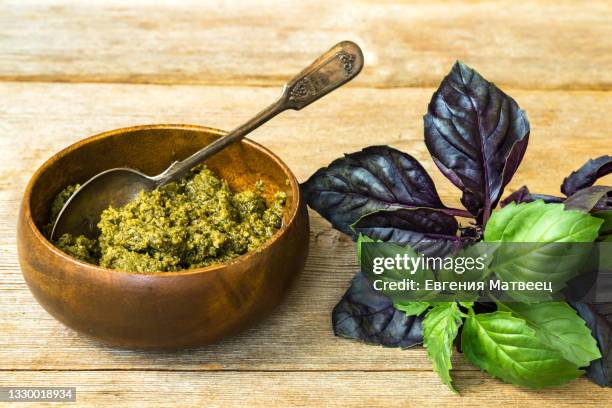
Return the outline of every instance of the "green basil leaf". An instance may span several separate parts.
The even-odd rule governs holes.
[[[357,244],[357,258],[358,262],[361,262],[361,255],[362,243],[371,242],[375,242],[375,241],[365,235],[361,234],[358,235]]]
[[[607,210],[605,211],[599,211],[592,214],[593,216],[603,220],[603,223],[600,228],[599,232],[599,236],[598,240],[606,242],[612,241],[612,210]]]
[[[564,358],[581,367],[588,367],[591,361],[602,357],[597,344],[585,322],[572,307],[563,302],[545,302],[533,304],[515,303],[499,304],[500,309],[511,312],[513,316],[523,319],[534,329],[538,339],[553,348],[561,352]]]
[[[462,333],[461,344],[466,359],[495,377],[507,382],[526,387],[533,388],[562,385],[580,376],[583,372],[573,363],[565,359],[562,354],[539,340],[534,329],[530,327],[525,320],[513,316],[508,312],[499,311],[491,313],[477,314],[470,313],[466,319]]]
[[[517,204],[512,203],[493,214],[484,232],[485,242],[500,242],[527,243],[523,245],[499,245],[491,262],[490,269],[500,280],[508,282],[550,282],[552,289],[551,297],[565,287],[567,281],[584,272],[593,266],[592,248],[588,246],[567,245],[568,243],[583,242],[592,242],[598,237],[599,229],[603,221],[583,212],[565,210],[563,204],[547,204],[540,200],[529,203]],[[541,292],[508,291],[508,295],[517,301],[526,302],[543,300],[544,296]]]
[[[472,310],[474,306],[475,302],[471,301],[460,301],[459,304],[463,307],[469,310]]]
[[[450,389],[456,392],[451,383],[450,369],[452,368],[451,359],[454,340],[462,323],[462,319],[465,315],[459,308],[456,302],[449,302],[447,303],[438,303],[427,313],[423,321],[423,327],[424,345],[427,349],[428,356],[432,362],[434,370],[438,373],[443,383],[447,385]]]
[[[577,211],[565,211],[563,204],[545,203],[542,199],[533,202],[519,204],[511,203],[499,211],[494,212],[486,226],[484,236],[485,242],[544,242],[548,243],[557,242],[592,242],[597,238],[599,229],[603,221],[584,213]]]
[[[395,303],[394,302],[394,307],[398,310],[402,311],[408,316],[418,316],[422,314],[426,310],[432,305],[428,302],[420,301],[400,301]]]

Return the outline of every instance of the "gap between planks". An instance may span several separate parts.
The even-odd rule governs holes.
[[[173,372],[196,373],[299,373],[383,373],[406,372],[420,372],[431,373],[433,369],[429,368],[383,369],[311,369],[307,368],[301,369],[186,369],[133,367],[135,368],[42,368],[38,369],[26,368],[0,368],[0,373],[5,372]],[[472,369],[460,368],[450,370],[455,373],[464,372],[470,373],[481,371],[478,367],[473,366]]]
[[[282,76],[271,78],[266,78],[278,83],[246,79],[241,79],[234,81],[187,81],[175,78],[171,79],[163,79],[155,77],[130,77],[131,79],[122,78],[87,76],[49,76],[45,75],[25,76],[16,75],[6,76],[0,75],[0,83],[62,84],[74,85],[78,84],[107,85],[136,85],[202,87],[243,88],[280,88],[292,78],[288,76]],[[561,86],[537,88],[512,85],[506,85],[495,82],[493,78],[488,78],[502,89],[523,92],[536,92],[540,93],[561,92],[576,93],[585,92],[612,92],[612,87],[605,85],[584,85],[576,84]],[[352,83],[344,88],[380,90],[411,90],[436,89],[436,85],[394,85]]]

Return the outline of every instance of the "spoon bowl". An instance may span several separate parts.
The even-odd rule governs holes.
[[[155,189],[157,185],[156,180],[136,170],[128,168],[116,168],[101,172],[86,182],[77,190],[78,194],[73,194],[61,210],[51,232],[51,237],[56,238],[65,233],[70,233],[76,236],[82,235],[92,239],[96,238],[99,234],[97,224],[101,213],[110,206],[117,208],[125,205],[137,197],[140,191],[148,192]]]

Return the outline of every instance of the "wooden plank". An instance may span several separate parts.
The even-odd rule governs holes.
[[[88,407],[112,406],[117,407],[140,407],[144,406],[171,407],[176,405],[198,407],[244,406],[255,407],[285,406],[376,407],[402,407],[445,406],[472,407],[476,406],[499,407],[529,405],[536,401],[538,407],[560,407],[573,406],[577,403],[585,407],[602,407],[611,404],[611,394],[609,389],[599,387],[583,379],[574,381],[567,386],[537,391],[518,388],[490,378],[487,374],[479,372],[455,372],[455,383],[461,395],[454,394],[440,382],[435,373],[406,373],[389,371],[369,372],[212,372],[208,373],[194,372],[133,371],[127,372],[113,371],[41,372],[0,371],[0,386],[77,386],[77,406]]]
[[[362,86],[387,87],[436,86],[455,60],[459,58],[502,85],[524,88],[566,89],[612,89],[612,5],[606,0],[583,2],[534,0],[519,2],[491,1],[430,1],[392,2],[363,0],[340,4],[336,2],[271,1],[262,6],[258,0],[234,2],[201,2],[193,0],[178,2],[127,2],[114,0],[105,2],[23,1],[3,5],[0,15],[0,79],[11,80],[83,82],[186,83],[244,85],[279,85],[319,54],[339,40],[352,39],[363,45],[366,56],[366,68],[357,83]]]
[[[315,221],[311,235],[312,251],[306,270],[293,288],[287,300],[270,318],[243,333],[219,343],[198,349],[175,353],[157,353],[133,352],[108,348],[81,336],[57,322],[39,306],[28,292],[17,267],[0,271],[0,326],[2,330],[0,337],[0,369],[141,369],[236,370],[339,370],[346,369],[375,370],[381,368],[403,370],[431,370],[431,365],[422,349],[402,350],[373,347],[334,337],[331,327],[331,310],[340,298],[356,268],[353,245],[349,240],[330,230],[319,217],[313,217]],[[458,356],[455,366],[475,370]],[[17,261],[11,256],[11,263]]]
[[[341,296],[356,268],[353,245],[348,238],[330,229],[327,223],[312,212],[311,250],[306,269],[285,303],[270,319],[238,336],[215,345],[181,353],[146,353],[115,350],[103,347],[63,327],[44,312],[29,294],[18,267],[15,238],[16,218],[20,196],[30,175],[52,153],[87,135],[117,127],[150,122],[188,122],[228,128],[244,119],[277,94],[275,88],[93,84],[0,83],[0,149],[3,153],[0,169],[0,326],[0,369],[176,369],[201,370],[430,370],[431,366],[423,349],[397,350],[372,347],[333,337],[329,313]],[[287,112],[255,133],[254,138],[279,154],[302,180],[337,156],[373,144],[390,144],[414,154],[434,176],[442,196],[448,203],[457,203],[458,193],[434,169],[422,140],[422,115],[433,89],[373,89],[355,88],[342,91],[301,112]],[[527,181],[534,191],[556,193],[562,178],[588,158],[609,152],[612,100],[611,92],[541,92],[508,90],[528,112],[532,125],[532,137],[525,161],[512,185],[516,187]],[[462,370],[475,370],[460,357],[455,357],[454,366]]]
[[[2,97],[0,104],[0,147],[10,160],[0,162],[0,186],[9,191],[9,183],[25,184],[33,170],[56,151],[84,137],[118,127],[149,123],[192,123],[228,129],[244,121],[279,94],[277,89],[249,87],[172,86],[108,84],[67,84],[0,82]],[[371,144],[390,144],[411,154],[421,161],[437,182],[442,195],[450,200],[458,194],[439,173],[431,161],[423,141],[423,116],[434,88],[398,89],[379,89],[347,88],[330,95],[300,112],[288,111],[254,132],[251,138],[265,145],[281,156],[293,170],[300,180],[304,180],[319,167],[325,165],[343,153],[357,150]],[[527,112],[531,123],[530,146],[524,161],[510,188],[517,188],[525,179],[540,192],[557,193],[562,178],[582,164],[588,158],[609,153],[612,98],[610,92],[575,91],[570,92],[528,91],[505,88]]]

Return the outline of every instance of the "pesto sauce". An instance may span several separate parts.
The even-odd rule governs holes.
[[[63,251],[79,259],[108,268],[137,272],[172,271],[206,266],[227,261],[260,247],[281,227],[286,197],[285,192],[277,192],[270,204],[263,197],[263,182],[257,182],[253,189],[234,193],[225,181],[203,166],[197,166],[185,178],[149,192],[141,192],[135,200],[120,208],[110,207],[102,212],[98,227],[101,232],[97,240],[65,234],[53,242]],[[78,186],[67,186],[55,199],[50,210],[51,226],[64,204]],[[51,231],[48,225],[44,231]]]

